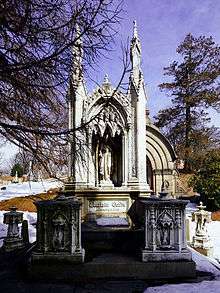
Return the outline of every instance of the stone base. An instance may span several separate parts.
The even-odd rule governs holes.
[[[131,254],[133,255],[136,251],[139,254],[140,248],[144,241],[144,231],[140,229],[138,230],[132,230],[131,228],[121,227],[114,227],[116,228],[108,227],[103,227],[86,224],[82,224],[82,245],[88,253],[87,256],[90,252],[95,251],[101,253],[105,252]]]
[[[23,248],[25,245],[22,239],[20,238],[16,239],[18,238],[13,238],[9,239],[5,238],[7,239],[4,239],[3,244],[3,249],[7,252],[9,252]]]
[[[145,280],[160,279],[187,278],[193,278],[196,276],[195,263],[192,261],[181,261],[159,262],[154,262],[144,263],[133,257],[127,257],[122,255],[112,254],[103,254],[86,263],[73,265],[60,262],[56,262],[52,264],[47,262],[43,266],[41,263],[37,264],[37,263],[29,268],[29,276],[34,279],[68,280],[73,281],[82,281],[87,282],[88,280],[107,279],[120,279],[124,278],[129,279],[141,279]]]
[[[42,254],[44,253],[33,252],[31,258],[31,263],[34,267],[35,264],[41,264],[43,265],[49,262],[54,262],[66,264],[65,263],[77,264],[82,263],[84,262],[85,254],[85,250],[83,249],[79,252],[75,252],[74,254],[62,253],[48,253]]]
[[[191,261],[192,259],[192,255],[191,251],[187,250],[187,249],[180,252],[174,251],[157,251],[153,252],[145,249],[146,250],[142,250],[142,261],[145,262],[152,262],[171,261]]]
[[[201,235],[197,236],[197,235],[193,237],[193,240],[191,245],[192,247],[193,248],[200,253],[206,256],[213,256],[213,247],[212,243],[210,239],[207,235]]]
[[[113,182],[109,179],[110,180],[101,180],[99,186],[99,187],[108,189],[109,188],[114,188],[114,186]]]

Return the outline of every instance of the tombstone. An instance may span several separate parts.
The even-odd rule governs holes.
[[[81,203],[76,197],[67,197],[62,192],[55,200],[39,201],[35,203],[37,207],[37,243],[35,251],[32,254],[32,264],[42,262],[57,261],[72,263],[82,263],[84,260],[85,251],[81,246],[81,213],[80,211]]]
[[[112,85],[107,74],[104,78],[103,83],[90,94],[86,90],[84,77],[81,73],[82,69],[83,42],[78,38],[78,45],[74,49],[74,69],[70,77],[75,87],[70,86],[68,93],[69,115],[69,129],[80,129],[71,136],[68,179],[65,190],[73,190],[78,197],[82,198],[82,213],[83,219],[87,219],[90,212],[90,202],[95,200],[101,206],[110,206],[101,211],[95,210],[96,217],[110,217],[119,211],[112,208],[113,201],[120,202],[126,202],[127,209],[119,214],[126,219],[126,213],[132,203],[131,194],[136,192],[136,196],[149,196],[153,191],[156,195],[161,189],[161,184],[166,181],[168,191],[173,194],[176,192],[175,152],[169,142],[153,124],[149,117],[149,112],[146,106],[148,99],[145,87],[144,75],[141,68],[142,58],[141,42],[139,37],[136,22],[134,24],[130,47],[131,70],[128,83],[128,89],[126,95]],[[82,124],[86,123],[86,128],[81,128]]]
[[[211,212],[205,211],[206,206],[203,206],[202,202],[200,202],[200,205],[196,207],[198,207],[198,211],[195,211],[192,215],[192,221],[195,221],[196,223],[195,235],[193,237],[192,244],[191,244],[194,249],[203,254],[207,256],[212,256],[213,254],[213,245],[207,231],[207,223],[211,223]]]
[[[10,210],[10,212],[4,213],[4,219],[3,223],[8,225],[7,237],[4,239],[3,244],[3,249],[7,252],[23,248],[24,246],[23,238],[20,235],[19,226],[18,226],[23,220],[23,213],[15,211],[18,209],[15,207],[11,207]]]
[[[159,131],[146,116],[146,102],[147,98],[144,79],[141,68],[141,46],[137,30],[136,23],[134,23],[134,31],[131,43],[131,70],[127,95],[121,92],[113,87],[106,75],[102,84],[89,96],[86,91],[82,73],[82,60],[83,48],[82,41],[78,38],[78,45],[73,47],[74,58],[73,71],[70,76],[71,82],[68,94],[70,142],[68,146],[70,150],[68,180],[65,184],[64,190],[55,200],[36,202],[38,216],[37,223],[37,246],[32,255],[32,267],[31,272],[34,276],[34,271],[47,277],[48,273],[55,278],[66,277],[66,273],[70,276],[79,279],[118,277],[147,278],[158,277],[167,278],[187,276],[192,278],[195,274],[195,265],[191,260],[191,253],[186,249],[184,220],[185,214],[185,202],[167,199],[169,191],[175,189],[172,182],[174,168],[175,154],[171,146]],[[81,245],[81,229],[80,200],[82,200],[83,240],[89,256],[84,263],[84,250]],[[162,183],[161,199],[147,200],[152,191],[149,184],[154,187],[155,195],[160,190]],[[111,251],[108,261],[104,258],[98,256],[108,249]],[[114,254],[116,251],[125,253],[126,257],[120,259]],[[141,259],[134,254],[137,250],[142,252]],[[34,270],[40,264],[46,264],[40,266],[38,271]],[[143,231],[146,237],[143,244]],[[67,261],[71,266],[64,265]],[[141,250],[141,243],[145,248]],[[82,128],[82,123],[87,126]]]
[[[15,175],[15,177],[14,177],[12,182],[15,183],[19,183],[18,172],[16,170]]]

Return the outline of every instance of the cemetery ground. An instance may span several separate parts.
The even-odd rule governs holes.
[[[152,281],[146,280],[117,279],[117,278],[93,281],[88,279],[88,282],[80,282],[76,280],[65,282],[48,279],[49,280],[33,280],[29,279],[27,273],[28,263],[28,259],[35,244],[36,236],[36,209],[33,201],[39,200],[52,199],[56,196],[61,186],[59,182],[52,180],[48,180],[43,182],[35,182],[15,184],[13,183],[9,184],[0,191],[0,246],[2,246],[3,240],[7,232],[7,228],[3,221],[3,215],[5,211],[8,211],[11,206],[15,206],[24,213],[24,219],[27,219],[29,223],[29,237],[30,243],[29,247],[16,252],[6,253],[0,248],[0,292],[81,292],[175,292],[220,292],[220,265],[218,261],[220,258],[220,237],[219,233],[220,227],[220,223],[218,213],[213,214],[213,220],[208,226],[208,232],[213,242],[214,248],[213,258],[209,258],[202,255],[192,249],[193,255],[193,259],[196,263],[197,277],[192,279],[183,279],[157,280]],[[197,206],[190,204],[187,209],[188,214],[195,210]],[[195,227],[195,223],[191,224],[191,233],[194,233]]]

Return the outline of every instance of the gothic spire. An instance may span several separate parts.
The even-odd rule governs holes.
[[[83,75],[82,61],[83,57],[83,44],[80,36],[81,34],[80,28],[79,28],[78,24],[76,24],[75,35],[75,41],[72,49],[73,63],[73,68],[72,75],[73,81],[76,85],[81,79],[82,81]]]
[[[138,38],[138,36],[137,23],[135,19],[133,22],[133,38]]]
[[[104,77],[103,85],[104,84],[110,84],[109,77],[107,73],[106,73]]]
[[[141,45],[140,40],[138,34],[137,24],[135,20],[133,23],[133,36],[131,42],[130,55],[132,67],[131,76],[136,86],[139,84],[139,81],[141,69]]]

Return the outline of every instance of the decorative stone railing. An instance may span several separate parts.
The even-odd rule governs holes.
[[[80,213],[81,202],[73,197],[67,197],[63,194],[61,194],[54,200],[36,202],[37,210],[37,245],[35,250],[32,255],[32,262],[36,261],[59,260],[75,263],[80,263],[84,261],[84,251],[81,246],[81,211]]]

